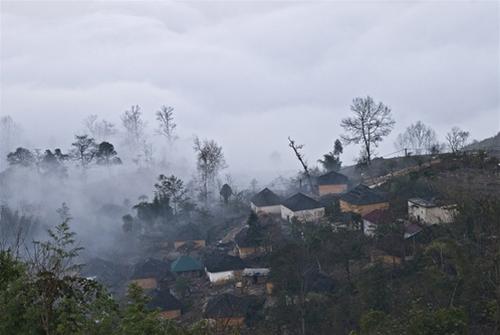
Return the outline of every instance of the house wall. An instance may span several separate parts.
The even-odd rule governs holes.
[[[210,282],[216,284],[222,284],[226,282],[235,278],[235,272],[233,271],[213,272],[206,271],[208,277]]]
[[[245,319],[245,317],[233,317],[229,318],[219,318],[215,319],[217,329],[223,329],[226,327],[238,327],[243,326]]]
[[[319,195],[321,196],[329,194],[338,194],[346,191],[347,189],[347,184],[338,184],[336,185],[319,185]]]
[[[432,207],[428,207],[420,206],[411,202],[408,202],[408,215],[410,219],[427,224],[428,225],[444,223],[451,223],[456,213],[456,209],[452,206]]]
[[[373,236],[375,235],[375,231],[377,227],[377,225],[367,220],[363,219],[363,231],[366,236]]]
[[[173,319],[177,318],[181,316],[181,310],[179,309],[177,310],[173,310],[163,311],[159,313],[160,317],[164,318],[165,319]]]
[[[266,213],[272,215],[280,215],[281,213],[281,207],[280,205],[270,206],[263,206],[259,207],[251,203],[251,209],[256,213]]]
[[[154,278],[142,278],[140,279],[136,279],[131,281],[131,283],[135,283],[136,284],[143,289],[147,290],[150,289],[156,289],[157,287],[157,280]]]
[[[245,258],[252,255],[258,254],[265,253],[266,249],[266,248],[261,246],[257,247],[241,247],[237,246],[238,253],[240,257],[241,258]]]
[[[293,218],[297,218],[298,220],[307,222],[314,221],[315,221],[325,216],[325,208],[318,208],[309,210],[299,211],[294,212],[284,206],[281,206],[281,215],[282,219],[287,220],[292,220]]]
[[[377,209],[389,209],[389,204],[388,202],[384,202],[366,205],[359,205],[351,204],[341,199],[340,202],[340,208],[342,212],[354,212],[363,215],[367,214]]]
[[[193,243],[196,248],[204,248],[206,245],[206,241],[204,240],[192,240]],[[184,245],[188,242],[191,242],[187,240],[185,241],[175,241],[174,243],[174,247],[176,250]]]

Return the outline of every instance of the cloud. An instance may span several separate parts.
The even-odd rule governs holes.
[[[419,119],[433,126],[442,136],[453,124],[469,129],[475,138],[488,137],[499,130],[499,31],[498,4],[494,2],[457,3],[441,2],[408,3],[286,2],[229,3],[179,2],[76,2],[2,3],[1,64],[1,113],[9,114],[22,123],[34,142],[47,145],[50,137],[56,136],[66,143],[81,126],[81,120],[92,112],[117,122],[119,113],[132,104],[141,104],[151,126],[154,122],[153,112],[163,103],[176,106],[179,131],[187,143],[193,134],[216,139],[223,144],[232,171],[274,169],[268,155],[275,151],[282,157],[280,169],[298,168],[286,144],[288,134],[306,145],[306,154],[311,163],[328,150],[340,133],[339,120],[349,114],[349,104],[353,97],[369,94],[392,107],[399,126],[378,150],[381,154],[394,151],[392,141],[400,130]],[[343,160],[350,162],[358,152],[358,148],[349,147]]]

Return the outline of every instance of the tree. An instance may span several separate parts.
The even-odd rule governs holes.
[[[176,138],[174,131],[177,126],[174,121],[173,112],[174,108],[170,106],[162,106],[156,113],[156,118],[159,124],[158,133],[163,136],[167,139],[169,143],[172,143]]]
[[[182,180],[173,175],[167,177],[162,174],[158,178],[158,183],[154,184],[155,190],[155,196],[159,198],[168,198],[173,206],[173,213],[177,215],[179,207],[186,201],[186,194],[187,192],[185,188]]]
[[[144,132],[146,124],[142,118],[142,114],[138,105],[133,105],[130,110],[126,110],[121,117],[122,124],[125,130],[125,142],[131,150],[136,150],[141,147],[144,143]]]
[[[8,154],[7,156],[7,160],[9,164],[13,166],[31,167],[36,164],[36,159],[34,154],[29,150],[25,148],[20,147],[15,150],[15,151]]]
[[[107,142],[101,142],[98,147],[96,153],[97,164],[103,165],[107,165],[107,166],[115,164],[120,164],[122,163],[120,158],[118,157],[113,145],[111,143]]]
[[[98,121],[98,115],[92,114],[87,117],[83,122],[86,129],[92,137],[99,141],[108,141],[110,137],[116,134],[116,130],[114,124],[105,120]]]
[[[63,163],[63,159],[60,158],[62,154],[59,149],[59,154],[57,155],[49,149],[47,149],[41,157],[39,164],[39,168],[42,174],[46,175],[50,175],[60,177],[67,177],[67,169]]]
[[[342,162],[340,160],[340,154],[344,153],[343,152],[342,142],[338,139],[337,139],[334,144],[334,150],[324,155],[323,154],[323,159],[318,160],[323,166],[324,170],[328,172],[333,171],[339,171],[341,167]]]
[[[309,169],[307,163],[304,158],[303,154],[301,152],[304,146],[303,144],[296,144],[295,141],[288,137],[289,145],[289,146],[294,152],[297,158],[302,166],[304,170],[304,173],[308,181],[309,186],[310,188],[310,192],[314,192],[315,188],[314,187]]]
[[[13,149],[14,142],[18,139],[20,131],[20,127],[16,124],[11,116],[7,115],[0,118],[0,171],[3,170],[2,165],[5,158],[8,152]]]
[[[198,137],[195,137],[194,142],[194,150],[197,156],[197,167],[202,183],[202,191],[201,196],[207,206],[209,194],[209,186],[214,183],[215,179],[220,171],[226,167],[224,156],[222,149],[214,140],[205,140],[201,141]]]
[[[457,153],[463,149],[467,143],[468,138],[470,134],[468,131],[461,130],[459,127],[453,127],[450,132],[447,133],[446,138],[449,148],[450,149],[452,153]]]
[[[354,114],[354,117],[345,118],[341,122],[341,126],[348,133],[341,136],[345,144],[349,144],[353,143],[358,144],[361,142],[363,144],[362,155],[366,160],[367,165],[370,165],[373,154],[373,146],[377,147],[379,142],[392,131],[395,123],[391,115],[391,109],[381,102],[377,103],[369,96],[365,98],[358,97],[353,99],[351,110]]]
[[[227,183],[223,185],[220,191],[220,194],[224,200],[224,203],[227,204],[230,196],[234,193],[233,192],[230,186]]]
[[[437,141],[437,137],[435,131],[431,128],[427,126],[420,121],[418,121],[414,124],[412,124],[408,127],[406,129],[404,133],[398,135],[395,144],[396,148],[400,150],[408,150],[406,149],[414,150],[417,155],[425,153],[429,153],[436,149],[439,145]]]
[[[74,160],[78,161],[81,167],[86,168],[94,160],[97,150],[97,146],[93,138],[91,138],[87,135],[75,135],[76,142],[72,143],[73,148],[71,154]]]

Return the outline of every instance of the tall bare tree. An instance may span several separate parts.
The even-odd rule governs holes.
[[[7,115],[0,118],[0,172],[4,167],[4,163],[6,156],[10,151],[14,149],[15,143],[19,136],[20,128],[14,121],[11,116]]]
[[[114,124],[105,120],[98,120],[98,115],[92,114],[87,117],[83,122],[84,125],[89,134],[98,141],[100,142],[104,141],[108,141],[112,136],[116,134],[116,130]]]
[[[467,143],[468,138],[470,134],[468,131],[463,130],[458,127],[453,127],[450,132],[447,133],[446,138],[449,148],[451,152],[456,153],[460,151],[464,148]]]
[[[138,105],[133,105],[130,110],[125,110],[121,117],[122,124],[125,130],[125,141],[129,148],[133,150],[140,148],[144,141],[144,134],[146,123],[142,118],[142,114]]]
[[[202,183],[202,198],[205,202],[207,204],[209,193],[209,186],[213,184],[219,172],[226,167],[224,155],[221,147],[213,140],[201,140],[197,137],[194,138],[194,150],[197,156],[197,167]]]
[[[301,144],[296,144],[295,141],[288,137],[289,145],[289,146],[294,152],[296,156],[303,168],[310,188],[310,192],[314,193],[314,187],[307,163],[302,152],[301,151],[305,145]]]
[[[357,144],[362,143],[363,147],[362,152],[367,164],[370,165],[373,154],[373,146],[377,147],[379,142],[392,131],[395,122],[392,118],[391,109],[381,102],[377,103],[369,96],[365,98],[358,97],[354,99],[350,108],[355,116],[346,118],[341,121],[341,125],[347,133],[341,136],[345,144],[349,144],[353,143]]]
[[[156,118],[159,124],[159,128],[157,129],[157,133],[165,137],[170,144],[177,138],[174,133],[174,131],[177,125],[174,121],[174,117],[173,114],[174,108],[170,106],[162,106],[156,113]]]
[[[439,144],[437,142],[437,137],[435,132],[431,127],[427,126],[420,121],[418,121],[414,124],[412,124],[406,128],[405,132],[398,135],[395,143],[395,147],[400,150],[409,149],[413,151],[418,155],[431,152],[432,148]]]

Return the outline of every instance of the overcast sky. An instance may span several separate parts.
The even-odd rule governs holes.
[[[286,167],[299,168],[287,146],[287,135],[304,144],[306,157],[313,162],[330,149],[341,132],[339,121],[350,114],[349,106],[353,97],[369,95],[391,107],[397,123],[395,130],[380,146],[378,153],[383,155],[394,151],[393,140],[410,123],[420,120],[431,125],[442,135],[454,125],[470,130],[472,137],[479,139],[493,135],[500,130],[499,82],[500,78],[499,29],[499,2],[428,1],[415,3],[383,1],[246,2],[238,1],[47,2],[1,1],[1,115],[9,114],[23,126],[25,135],[37,146],[68,146],[73,133],[80,128],[85,115],[94,114],[118,123],[120,113],[132,104],[141,105],[152,129],[155,111],[161,104],[174,105],[181,141],[188,143],[194,134],[217,140],[224,148],[229,166],[235,169]],[[359,147],[348,147],[343,158],[348,162],[359,152]]]

